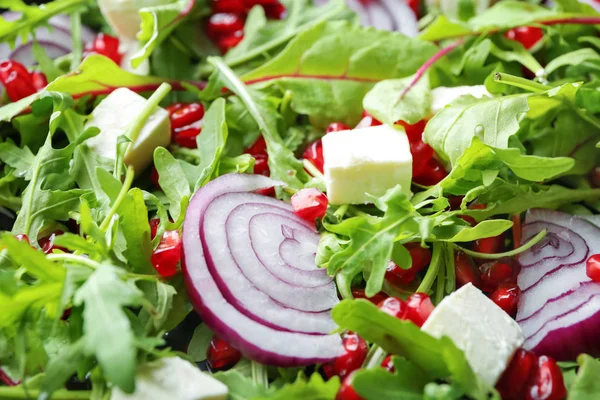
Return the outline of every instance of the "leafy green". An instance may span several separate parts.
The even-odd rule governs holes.
[[[383,79],[401,78],[413,74],[435,51],[434,45],[396,33],[361,27],[344,21],[336,21],[317,25],[301,33],[276,57],[258,68],[241,77],[246,83],[261,86],[274,84],[283,91],[291,91],[291,108],[298,113],[309,115],[312,123],[318,126],[324,126],[333,121],[339,121],[351,124],[358,122],[362,109],[362,99],[375,83]]]
[[[577,359],[577,364],[580,366],[576,377],[573,382],[569,387],[569,391],[567,399],[572,400],[589,400],[597,398],[600,393],[600,383],[597,378],[600,373],[600,362],[596,359],[586,354],[582,354]]]
[[[171,215],[173,219],[177,220],[181,212],[186,210],[180,210],[180,205],[183,199],[189,199],[190,195],[190,187],[182,167],[177,160],[173,157],[169,151],[164,148],[160,147],[154,151],[154,164],[159,176],[159,182],[161,189],[169,199]],[[203,133],[206,134],[206,128]]]
[[[257,400],[261,399],[298,400],[308,399],[321,400],[334,400],[340,385],[339,379],[336,377],[325,382],[319,373],[314,373],[308,378],[301,372],[298,377],[293,383],[284,385],[283,387],[267,396],[263,396],[255,398]]]
[[[273,391],[267,389],[265,386],[256,384],[252,379],[243,375],[237,370],[234,369],[226,372],[219,372],[214,375],[214,377],[225,384],[228,388],[229,393],[228,395],[228,399],[235,400],[246,400],[255,399],[258,397],[266,397]]]
[[[217,168],[221,156],[224,150],[228,135],[228,131],[225,119],[225,101],[222,99],[216,99],[213,103],[204,116],[204,120],[202,130],[202,134],[197,137],[197,145],[200,159],[200,163],[197,168],[200,172],[200,176],[194,186],[196,189],[207,183]]]
[[[380,368],[367,369],[361,370],[355,374],[352,383],[354,389],[364,398],[368,400],[393,400],[395,399],[418,400],[422,399],[424,387],[432,378],[420,368],[403,358],[394,356],[393,358],[394,372],[392,373]]]

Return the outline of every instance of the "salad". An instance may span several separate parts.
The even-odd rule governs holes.
[[[40,4],[0,0],[0,105],[0,399],[76,400],[325,399],[348,400],[425,399],[586,400],[600,397],[600,3],[558,0],[549,5],[532,1],[428,1],[190,0],[58,0]]]

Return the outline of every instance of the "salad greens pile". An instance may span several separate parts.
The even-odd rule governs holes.
[[[73,28],[74,53],[53,60],[35,45],[36,67],[51,81],[42,91],[12,103],[4,96],[0,116],[0,205],[16,214],[12,230],[0,235],[0,368],[18,386],[0,386],[0,398],[110,399],[112,387],[133,393],[137,366],[147,361],[172,355],[201,362],[212,333],[203,324],[196,330],[186,354],[171,348],[165,337],[193,311],[180,276],[166,281],[152,268],[151,256],[165,230],[180,230],[191,195],[210,180],[230,172],[253,173],[255,159],[244,151],[262,136],[266,143],[271,177],[288,185],[277,189],[277,197],[286,200],[296,191],[310,186],[325,190],[322,175],[299,158],[308,144],[321,137],[330,122],[359,123],[363,109],[382,122],[413,124],[429,118],[423,137],[447,168],[448,176],[430,187],[414,184],[414,197],[408,199],[397,186],[367,206],[330,206],[319,227],[322,236],[316,263],[335,276],[343,301],[332,311],[339,328],[351,330],[395,356],[393,374],[380,368],[359,370],[354,379],[354,389],[366,399],[486,399],[499,394],[476,378],[461,351],[447,338],[434,339],[409,322],[395,319],[364,300],[353,300],[351,288],[364,285],[367,297],[382,291],[402,298],[415,291],[430,293],[435,305],[455,289],[454,251],[483,256],[468,249],[468,242],[501,234],[513,228],[513,217],[535,207],[560,209],[575,214],[600,214],[600,190],[589,177],[600,161],[600,13],[576,0],[557,0],[552,8],[530,2],[502,1],[475,16],[474,8],[453,16],[434,8],[421,20],[422,32],[417,38],[359,25],[357,16],[338,0],[316,7],[307,0],[284,0],[288,15],[284,21],[268,20],[262,7],[254,6],[246,19],[243,41],[222,57],[200,27],[212,10],[206,0],[165,0],[162,4],[141,9],[140,44],[131,66],[150,60],[151,74],[144,76],[125,71],[103,55],[82,56],[81,39]],[[195,150],[173,144],[153,152],[161,190],[150,184],[150,171],[135,171],[122,165],[123,155],[154,106],[186,101],[201,101],[207,109]],[[271,385],[261,383],[247,359],[230,370],[214,375],[228,386],[232,399],[334,399],[340,385],[339,378],[326,381],[311,367],[304,369],[267,368]],[[98,128],[83,129],[88,116],[103,97],[122,86],[151,98],[146,109],[119,139],[116,163],[92,152],[85,142],[99,133]],[[41,6],[2,0],[0,6],[21,13],[20,19],[11,22],[0,19],[0,41],[12,44],[19,37],[24,39],[58,13],[102,31],[111,32],[94,2],[87,0],[57,0]],[[433,261],[417,282],[404,288],[393,287],[384,278],[389,259],[407,270],[412,262],[404,243],[417,241],[433,249]],[[590,399],[600,395],[597,379],[600,362],[583,354],[576,362],[562,365],[571,400]],[[432,90],[438,86],[484,85],[494,97],[463,96],[435,114],[431,108]],[[534,53],[502,35],[507,29],[522,26],[543,27],[544,38]],[[63,230],[53,243],[60,250],[44,255],[36,239]],[[520,248],[487,258],[515,255],[543,239],[540,235]],[[160,219],[155,239],[151,239],[149,218]],[[14,238],[25,233],[32,245]],[[460,207],[449,206],[460,195]],[[464,217],[481,222],[473,227]]]

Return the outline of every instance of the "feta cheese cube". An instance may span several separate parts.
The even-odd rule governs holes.
[[[493,387],[506,368],[513,354],[524,342],[523,332],[515,321],[477,288],[469,283],[448,296],[436,307],[423,326],[422,330],[437,338],[444,336],[449,337],[459,349],[463,351],[474,372],[485,382]]]
[[[101,101],[93,111],[84,128],[97,127],[101,130],[98,135],[86,141],[87,145],[95,152],[101,156],[114,160],[116,156],[117,137],[126,133],[130,124],[139,114],[146,104],[146,99],[127,88],[118,88]],[[170,121],[168,112],[162,108],[157,107],[156,111],[150,115],[134,143],[124,157],[125,164],[133,166],[136,174],[141,172],[149,165],[153,158],[153,151],[160,146],[167,146],[170,142]]]
[[[389,189],[399,184],[406,195],[411,197],[410,187],[412,175],[412,157],[407,136],[404,131],[385,125],[344,131],[332,132],[323,137],[322,142],[323,148],[325,181],[329,202],[333,204],[364,204],[372,202],[367,194],[377,197],[382,196]]]
[[[477,98],[492,97],[484,85],[476,85],[472,86],[446,87],[437,87],[431,91],[432,103],[432,113],[435,114],[444,108],[444,107],[462,96],[470,95]]]
[[[110,400],[162,400],[166,399],[187,400],[223,400],[227,398],[228,390],[227,386],[218,380],[201,371],[188,362],[178,357],[172,357],[161,359],[141,365],[136,372],[136,391],[131,394],[126,394],[118,388],[113,388]]]

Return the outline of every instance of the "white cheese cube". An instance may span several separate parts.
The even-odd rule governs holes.
[[[444,336],[449,337],[459,349],[463,351],[474,372],[485,382],[493,387],[506,368],[513,354],[524,342],[523,332],[515,321],[477,288],[469,283],[448,296],[436,307],[423,326],[422,330],[437,338]]]
[[[100,129],[100,134],[86,141],[87,145],[99,155],[114,160],[116,156],[116,148],[118,136],[125,134],[132,121],[140,114],[146,103],[146,99],[127,88],[119,88],[114,91],[98,104],[90,116],[85,128],[94,126]],[[125,164],[133,166],[136,174],[141,172],[152,162],[154,150],[160,146],[167,146],[170,142],[170,121],[168,112],[161,107],[157,107],[153,114],[148,118],[139,135],[128,152],[124,156]]]
[[[134,393],[128,395],[116,387],[112,391],[110,400],[162,400],[166,399],[181,400],[223,400],[227,398],[228,390],[227,386],[218,380],[203,372],[188,362],[178,357],[172,357],[161,359],[141,365],[136,372],[136,389]]]
[[[462,96],[470,95],[477,98],[492,97],[484,85],[476,85],[472,86],[446,87],[437,87],[431,91],[432,103],[432,113],[435,114],[444,108],[444,107]]]
[[[334,132],[325,135],[322,140],[324,161],[324,173],[328,199],[331,204],[365,204],[371,202],[367,194],[377,197],[382,196],[389,189],[399,184],[406,195],[411,197],[410,187],[412,175],[412,157],[408,140],[405,132],[386,125],[382,125],[360,129]]]

